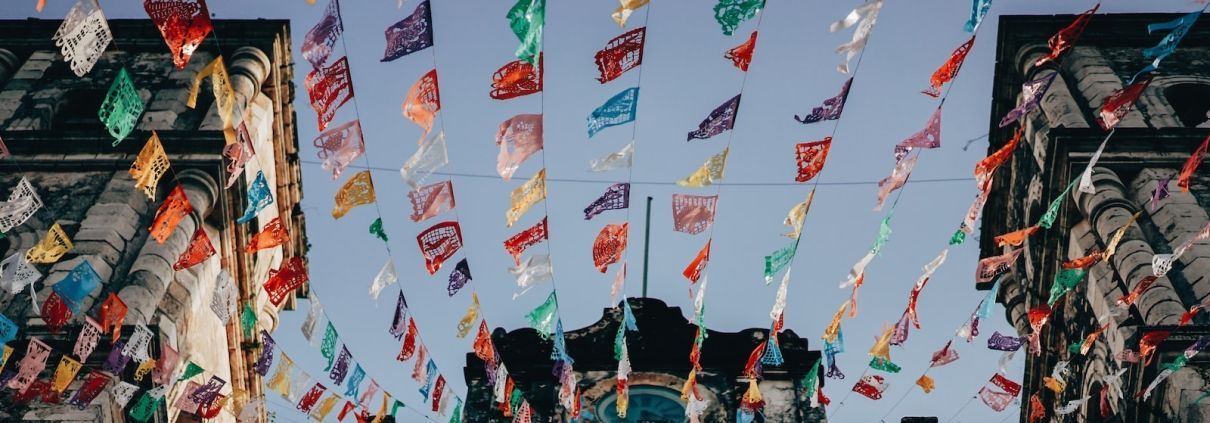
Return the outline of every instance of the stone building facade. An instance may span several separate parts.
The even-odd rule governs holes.
[[[252,301],[260,327],[272,331],[277,324],[278,309],[258,295],[270,269],[278,268],[283,258],[304,257],[307,247],[300,202],[302,192],[295,121],[293,71],[289,25],[286,21],[214,21],[214,34],[224,38],[219,46],[213,35],[195,52],[185,69],[177,70],[158,30],[149,20],[109,20],[114,39],[91,72],[77,78],[52,40],[60,21],[18,20],[0,22],[0,135],[13,156],[0,161],[0,191],[7,192],[24,176],[30,180],[46,206],[0,241],[0,255],[22,254],[40,240],[53,223],[60,224],[75,246],[56,264],[37,266],[45,276],[34,285],[40,300],[81,261],[88,261],[103,281],[83,302],[80,312],[59,335],[51,335],[25,293],[0,293],[0,311],[22,326],[9,367],[24,355],[26,338],[37,335],[55,350],[41,378],[48,378],[61,354],[70,354],[85,314],[96,317],[102,300],[115,293],[128,307],[123,338],[141,323],[154,331],[151,356],[158,356],[160,343],[178,350],[182,366],[188,360],[228,382],[220,393],[231,398],[215,421],[235,422],[235,413],[252,398],[260,397],[261,377],[251,368],[260,351],[259,337],[246,338],[240,329],[238,312],[224,325],[209,307],[221,269],[230,274],[237,288],[239,308]],[[197,72],[221,54],[228,67],[237,107],[253,141],[255,153],[242,178],[226,189],[223,127],[208,83],[204,84],[195,109],[185,106]],[[87,409],[33,402],[23,406],[11,403],[12,391],[0,392],[0,421],[124,421],[133,401],[123,411],[104,393]],[[121,68],[127,68],[146,108],[132,134],[116,146],[98,118],[98,108]],[[153,131],[157,132],[171,163],[152,200],[136,187],[127,170]],[[149,224],[161,202],[179,181],[194,209],[162,245],[149,236]],[[275,201],[248,224],[234,223],[246,207],[246,189],[258,171],[264,171]],[[197,228],[204,228],[218,254],[201,264],[178,272],[172,268]],[[283,246],[249,254],[243,251],[252,236],[274,217],[279,217],[292,237]],[[105,336],[67,392],[71,394],[90,370],[99,368],[113,345]],[[200,421],[199,417],[161,406],[153,421]],[[184,388],[183,382],[168,392],[167,404],[173,404]],[[293,295],[306,295],[305,285],[284,302],[285,309],[293,307]],[[130,365],[121,379],[129,381],[135,366]]]
[[[1032,333],[1027,314],[1030,309],[1045,304],[1061,263],[1106,249],[1114,232],[1126,225],[1136,212],[1140,217],[1128,227],[1111,258],[1091,266],[1086,279],[1056,305],[1040,336],[1041,356],[1027,355],[1020,421],[1028,421],[1031,394],[1040,393],[1049,421],[1073,421],[1054,417],[1054,407],[1086,397],[1090,400],[1074,413],[1074,421],[1183,422],[1210,421],[1210,403],[1194,403],[1210,386],[1210,356],[1197,355],[1145,400],[1135,398],[1175,356],[1210,329],[1210,322],[1202,312],[1188,326],[1177,327],[1183,313],[1210,297],[1210,244],[1198,242],[1127,309],[1116,304],[1153,273],[1151,256],[1169,252],[1206,226],[1210,204],[1210,169],[1203,165],[1194,176],[1188,193],[1176,187],[1176,177],[1185,161],[1209,133],[1210,121],[1210,23],[1204,19],[1195,26],[1172,56],[1168,57],[1131,112],[1120,123],[1093,170],[1094,195],[1073,190],[1062,206],[1055,224],[1027,238],[1024,253],[1002,280],[997,300],[1005,306],[1008,320],[1022,336]],[[983,216],[980,245],[983,258],[1004,254],[1008,249],[997,246],[994,237],[1034,225],[1066,187],[1081,174],[1107,133],[1096,124],[1097,108],[1150,60],[1143,59],[1142,50],[1155,45],[1165,32],[1148,35],[1147,24],[1173,20],[1181,15],[1157,14],[1101,15],[1095,16],[1074,49],[1058,61],[1035,67],[1035,60],[1049,52],[1046,40],[1073,21],[1076,16],[1004,16],[1000,23],[992,109],[989,153],[1008,143],[1018,125],[997,129],[1000,119],[1021,100],[1021,83],[1054,73],[1059,73],[1037,110],[1020,120],[1025,135],[1012,157],[997,174]],[[1150,364],[1124,362],[1117,358],[1124,350],[1138,351],[1139,338],[1155,331],[1172,331]],[[1043,380],[1061,360],[1071,363],[1066,389],[1057,394],[1043,387]],[[1107,321],[1109,327],[1085,356],[1068,348],[1087,336]],[[1122,380],[1123,399],[1111,394],[1101,400],[1107,376],[1125,368]],[[1156,185],[1171,178],[1170,195],[1151,206]],[[1108,417],[1102,416],[1102,401],[1111,410]]]
[[[688,358],[697,327],[685,318],[681,309],[652,298],[629,298],[639,332],[627,332],[627,346],[632,368],[629,378],[629,406],[626,420],[615,413],[617,361],[614,356],[614,342],[623,314],[620,307],[605,309],[600,320],[583,328],[565,332],[566,348],[573,359],[581,396],[582,421],[609,423],[656,422],[685,422],[685,408],[679,394],[691,368]],[[701,422],[732,421],[749,380],[742,372],[751,351],[768,337],[769,329],[747,329],[736,333],[709,331],[701,355],[702,370],[697,373],[697,388],[708,403]],[[534,412],[534,422],[563,422],[571,420],[556,404],[558,385],[551,373],[553,342],[541,338],[535,329],[526,328],[509,331],[498,327],[492,334],[492,340],[502,361]],[[757,422],[825,422],[823,408],[812,409],[801,383],[821,353],[808,350],[808,341],[788,329],[779,333],[778,338],[785,362],[781,367],[765,366],[759,388],[767,405]],[[493,401],[493,389],[488,384],[483,361],[470,352],[464,372],[468,388],[465,422],[508,422]]]

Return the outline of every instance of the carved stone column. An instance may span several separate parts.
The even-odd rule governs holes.
[[[205,217],[209,215],[216,203],[219,185],[207,174],[198,170],[188,169],[177,174],[194,211],[188,218],[183,219],[168,239],[162,244],[149,237],[144,243],[130,271],[127,285],[121,289],[118,295],[130,309],[126,320],[128,324],[151,323],[157,307],[175,276],[172,265],[188,247],[191,236]]]
[[[240,110],[244,110],[251,105],[252,100],[261,90],[261,86],[272,70],[272,64],[268,56],[262,51],[254,47],[239,47],[232,56],[229,67],[229,71],[237,104]]]
[[[1107,243],[1115,231],[1127,223],[1137,210],[1133,202],[1126,197],[1127,190],[1116,174],[1107,168],[1097,167],[1093,173],[1094,194],[1084,194],[1075,190],[1077,209],[1085,215],[1102,244]],[[1152,275],[1151,257],[1155,254],[1138,225],[1133,223],[1123,236],[1110,261],[1118,276],[1127,286],[1127,290],[1133,289],[1145,277]],[[1184,311],[1181,301],[1171,282],[1165,277],[1161,277],[1134,303],[1147,325],[1175,325]]]

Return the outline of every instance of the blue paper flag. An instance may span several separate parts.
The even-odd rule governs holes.
[[[635,120],[637,109],[637,103],[639,92],[639,87],[632,87],[624,90],[611,98],[589,115],[587,119],[587,130],[590,138],[605,128],[624,124]]]
[[[237,223],[245,223],[256,217],[256,215],[268,206],[274,202],[271,190],[264,176],[263,171],[258,171],[253,183],[248,187],[247,198],[248,205],[244,212],[243,216],[237,219]]]
[[[972,8],[971,15],[964,28],[966,32],[971,33],[975,32],[988,12],[992,3],[992,0],[972,0]]]
[[[100,283],[100,277],[87,260],[81,260],[80,264],[75,267],[66,277],[54,285],[52,288],[69,307],[75,315],[78,313],[82,300],[99,287]]]
[[[18,329],[17,325],[5,316],[0,313],[0,346],[1,346],[16,338]]]
[[[437,367],[434,361],[430,359],[427,364],[426,368],[427,378],[426,384],[422,387],[419,390],[425,401],[428,401],[431,389],[438,372]]]

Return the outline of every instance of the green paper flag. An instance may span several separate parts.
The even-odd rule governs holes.
[[[510,9],[506,17],[513,32],[521,42],[515,53],[516,57],[525,63],[537,64],[538,56],[542,50],[542,33],[544,25],[544,16],[545,0],[520,0]]]
[[[149,421],[159,407],[166,402],[163,397],[159,398],[152,397],[148,392],[144,392],[136,403],[131,409],[129,413],[131,418],[141,423]]]
[[[254,331],[257,321],[257,316],[250,303],[245,303],[245,306],[241,315],[240,318],[241,327],[245,337],[250,338],[253,336]]]
[[[614,354],[616,360],[621,360],[623,355],[623,351],[625,347],[625,325],[620,324],[618,331],[615,337]]]
[[[1083,341],[1078,341],[1071,343],[1068,348],[1070,354],[1078,354],[1081,349],[1083,345]]]
[[[1183,368],[1186,366],[1188,359],[1185,355],[1181,354],[1174,358],[1172,362],[1166,364],[1162,364],[1161,367],[1164,369],[1168,369],[1174,371],[1174,372]]]
[[[950,240],[948,244],[952,246],[961,244],[965,241],[966,233],[960,229],[955,231]]]
[[[822,361],[822,357],[817,359],[811,367],[811,369],[803,380],[802,387],[806,390],[805,395],[806,398],[814,398],[816,394],[816,390],[819,377],[819,371]]]
[[[874,244],[871,248],[871,253],[875,254],[879,254],[882,248],[889,239],[891,232],[890,221],[894,212],[894,208],[892,208],[883,219],[880,225],[878,236]]]
[[[381,218],[377,218],[369,227],[369,232],[373,235],[385,242],[389,241],[388,237],[383,228],[383,223]]]
[[[1201,401],[1209,397],[1210,397],[1210,391],[1208,391],[1201,394],[1194,402],[1193,400],[1193,404],[1200,404]]]
[[[326,371],[331,370],[336,354],[336,346],[338,339],[338,335],[333,325],[330,320],[327,324],[324,337],[321,346],[321,355],[327,359],[327,365],[324,370]]]
[[[767,285],[771,283],[775,274],[779,272],[788,264],[792,261],[796,253],[797,242],[777,250],[771,254],[764,257],[764,277]]]
[[[462,401],[460,398],[456,398],[456,403],[450,418],[449,423],[461,423],[462,419]]]
[[[199,366],[193,362],[189,361],[183,373],[178,379],[178,381],[184,381],[189,379],[199,374],[203,373],[204,369]]]
[[[544,339],[548,338],[554,329],[555,320],[555,316],[558,310],[557,299],[554,291],[552,290],[545,302],[534,309],[526,315],[531,327],[538,331],[540,336]]]
[[[519,388],[514,388],[511,397],[510,409],[514,414],[520,405],[523,399],[523,394]]]
[[[732,35],[742,21],[750,19],[756,16],[765,5],[765,0],[721,0],[714,7],[715,17],[716,21],[720,24],[723,34],[728,36]]]
[[[1066,188],[1049,206],[1046,213],[1041,218],[1037,226],[1045,229],[1049,229],[1057,218],[1061,206],[1074,185],[1079,181],[1079,178],[1075,178]]]
[[[399,400],[395,400],[390,413],[391,416],[396,416],[397,410],[400,408],[406,408],[406,405],[400,401]]]
[[[884,371],[890,373],[899,373],[902,368],[889,360],[884,359],[880,357],[874,357],[869,364],[869,368],[870,367],[874,369]]]
[[[119,72],[111,86],[98,112],[99,119],[104,124],[108,131],[115,140],[112,145],[116,146],[133,131],[144,109],[143,101],[133,83],[127,70],[123,68]]]
[[[1062,269],[1056,276],[1050,292],[1050,297],[1048,300],[1048,305],[1053,305],[1057,300],[1075,287],[1085,276],[1087,272],[1085,269],[1078,268],[1076,269]]]

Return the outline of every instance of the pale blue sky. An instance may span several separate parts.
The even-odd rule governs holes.
[[[844,407],[838,405],[866,366],[873,337],[899,317],[921,268],[943,249],[976,193],[973,181],[909,184],[896,212],[890,241],[868,270],[858,318],[843,322],[848,352],[839,357],[847,380],[828,380],[825,392],[835,401],[828,411],[836,422],[878,421],[909,388],[915,390],[887,418],[888,423],[906,415],[950,417],[995,373],[999,354],[984,347],[992,331],[1011,332],[998,305],[975,343],[957,342],[961,360],[930,372],[938,388],[926,396],[911,384],[985,294],[972,289],[978,251],[974,241],[955,248],[918,300],[923,330],[914,330],[905,348],[893,347],[892,356],[904,372],[886,377],[891,386],[880,402],[852,394]],[[436,47],[383,64],[384,28],[410,14],[417,2],[346,0],[343,5],[348,53],[338,44],[334,58],[349,54],[371,164],[396,170],[414,151],[422,129],[400,116],[400,104],[409,86],[437,63],[451,172],[494,175],[496,126],[514,114],[542,112],[542,95],[499,102],[487,97],[491,73],[512,59],[517,43],[504,18],[511,1],[432,1]],[[598,183],[550,182],[548,204],[551,242],[531,248],[537,254],[552,250],[565,327],[571,330],[596,321],[607,306],[614,267],[604,276],[592,268],[591,243],[603,225],[627,220],[625,211],[612,211],[585,222],[581,210],[613,183],[627,181],[627,172],[588,173],[587,160],[618,149],[630,141],[631,126],[611,128],[587,140],[583,119],[606,99],[637,82],[637,69],[605,85],[597,83],[593,54],[622,31],[609,19],[616,1],[551,2],[547,5],[545,159],[549,179],[598,179]],[[747,39],[757,20],[744,22],[733,37],[723,36],[713,18],[710,1],[654,0],[649,10],[636,11],[627,29],[648,25],[636,134],[634,181],[672,182],[685,176],[725,146],[731,134],[686,143],[683,138],[712,109],[739,92],[743,75],[721,54]],[[829,34],[827,27],[861,1],[768,1],[743,96],[724,183],[792,182],[795,172],[793,145],[829,136],[832,123],[804,126],[791,119],[835,94],[847,77],[833,70],[842,58],[831,51],[852,33]],[[892,145],[922,128],[938,101],[920,94],[931,74],[968,35],[962,30],[971,8],[968,0],[886,1],[855,81],[821,183],[878,181],[893,168]],[[333,194],[340,184],[317,165],[303,166],[312,285],[354,356],[386,389],[411,406],[422,407],[408,364],[394,362],[400,344],[386,333],[393,311],[395,288],[387,289],[376,306],[365,291],[388,255],[365,228],[377,217],[373,207],[358,207],[338,222],[329,217]],[[761,257],[787,244],[781,222],[787,210],[806,196],[810,186],[722,186],[714,234],[707,320],[711,329],[728,331],[767,326],[777,286],[763,284]],[[786,307],[786,328],[810,339],[812,349],[822,348],[819,335],[848,291],[835,288],[873,241],[882,213],[872,212],[878,188],[868,185],[821,185],[807,220]],[[468,257],[485,316],[492,327],[524,327],[524,314],[545,299],[549,283],[516,300],[503,240],[540,219],[545,209],[539,205],[510,230],[503,221],[510,190],[543,166],[538,154],[523,165],[512,183],[490,178],[453,177],[466,248],[456,259]],[[452,388],[463,396],[462,366],[474,336],[455,338],[455,326],[470,304],[470,289],[448,299],[445,279],[452,264],[430,278],[414,241],[416,233],[453,214],[419,224],[408,221],[407,187],[395,171],[374,172],[375,183],[400,278],[423,337]],[[943,113],[942,148],[923,152],[913,179],[966,178],[986,151],[985,139],[962,151],[964,141],[987,133],[995,35],[999,14],[1073,14],[1091,8],[1093,1],[1000,0],[994,3]],[[632,250],[628,295],[639,295],[644,198],[654,196],[649,295],[693,312],[681,271],[708,237],[672,232],[671,193],[713,194],[714,190],[635,184],[632,190]],[[321,16],[325,0],[311,7],[302,0],[243,1],[211,0],[208,7],[217,19],[256,18],[291,19],[295,50],[296,106],[302,159],[314,160],[315,119],[301,82],[311,66],[297,53],[303,35]],[[326,381],[318,349],[305,343],[298,329],[308,308],[304,301],[297,312],[284,313],[276,338],[306,372]],[[1197,7],[1187,0],[1106,1],[1101,12],[1183,12]],[[9,0],[0,17],[61,19],[72,2],[52,0],[43,14],[33,12],[34,1]],[[146,18],[139,2],[102,0],[109,18]],[[998,414],[975,401],[955,421],[1000,421],[1017,408]],[[306,420],[276,400],[281,421]],[[357,116],[351,102],[333,119],[336,124]],[[239,34],[216,34],[224,45],[233,45]],[[1009,376],[1020,381],[1020,355]]]

